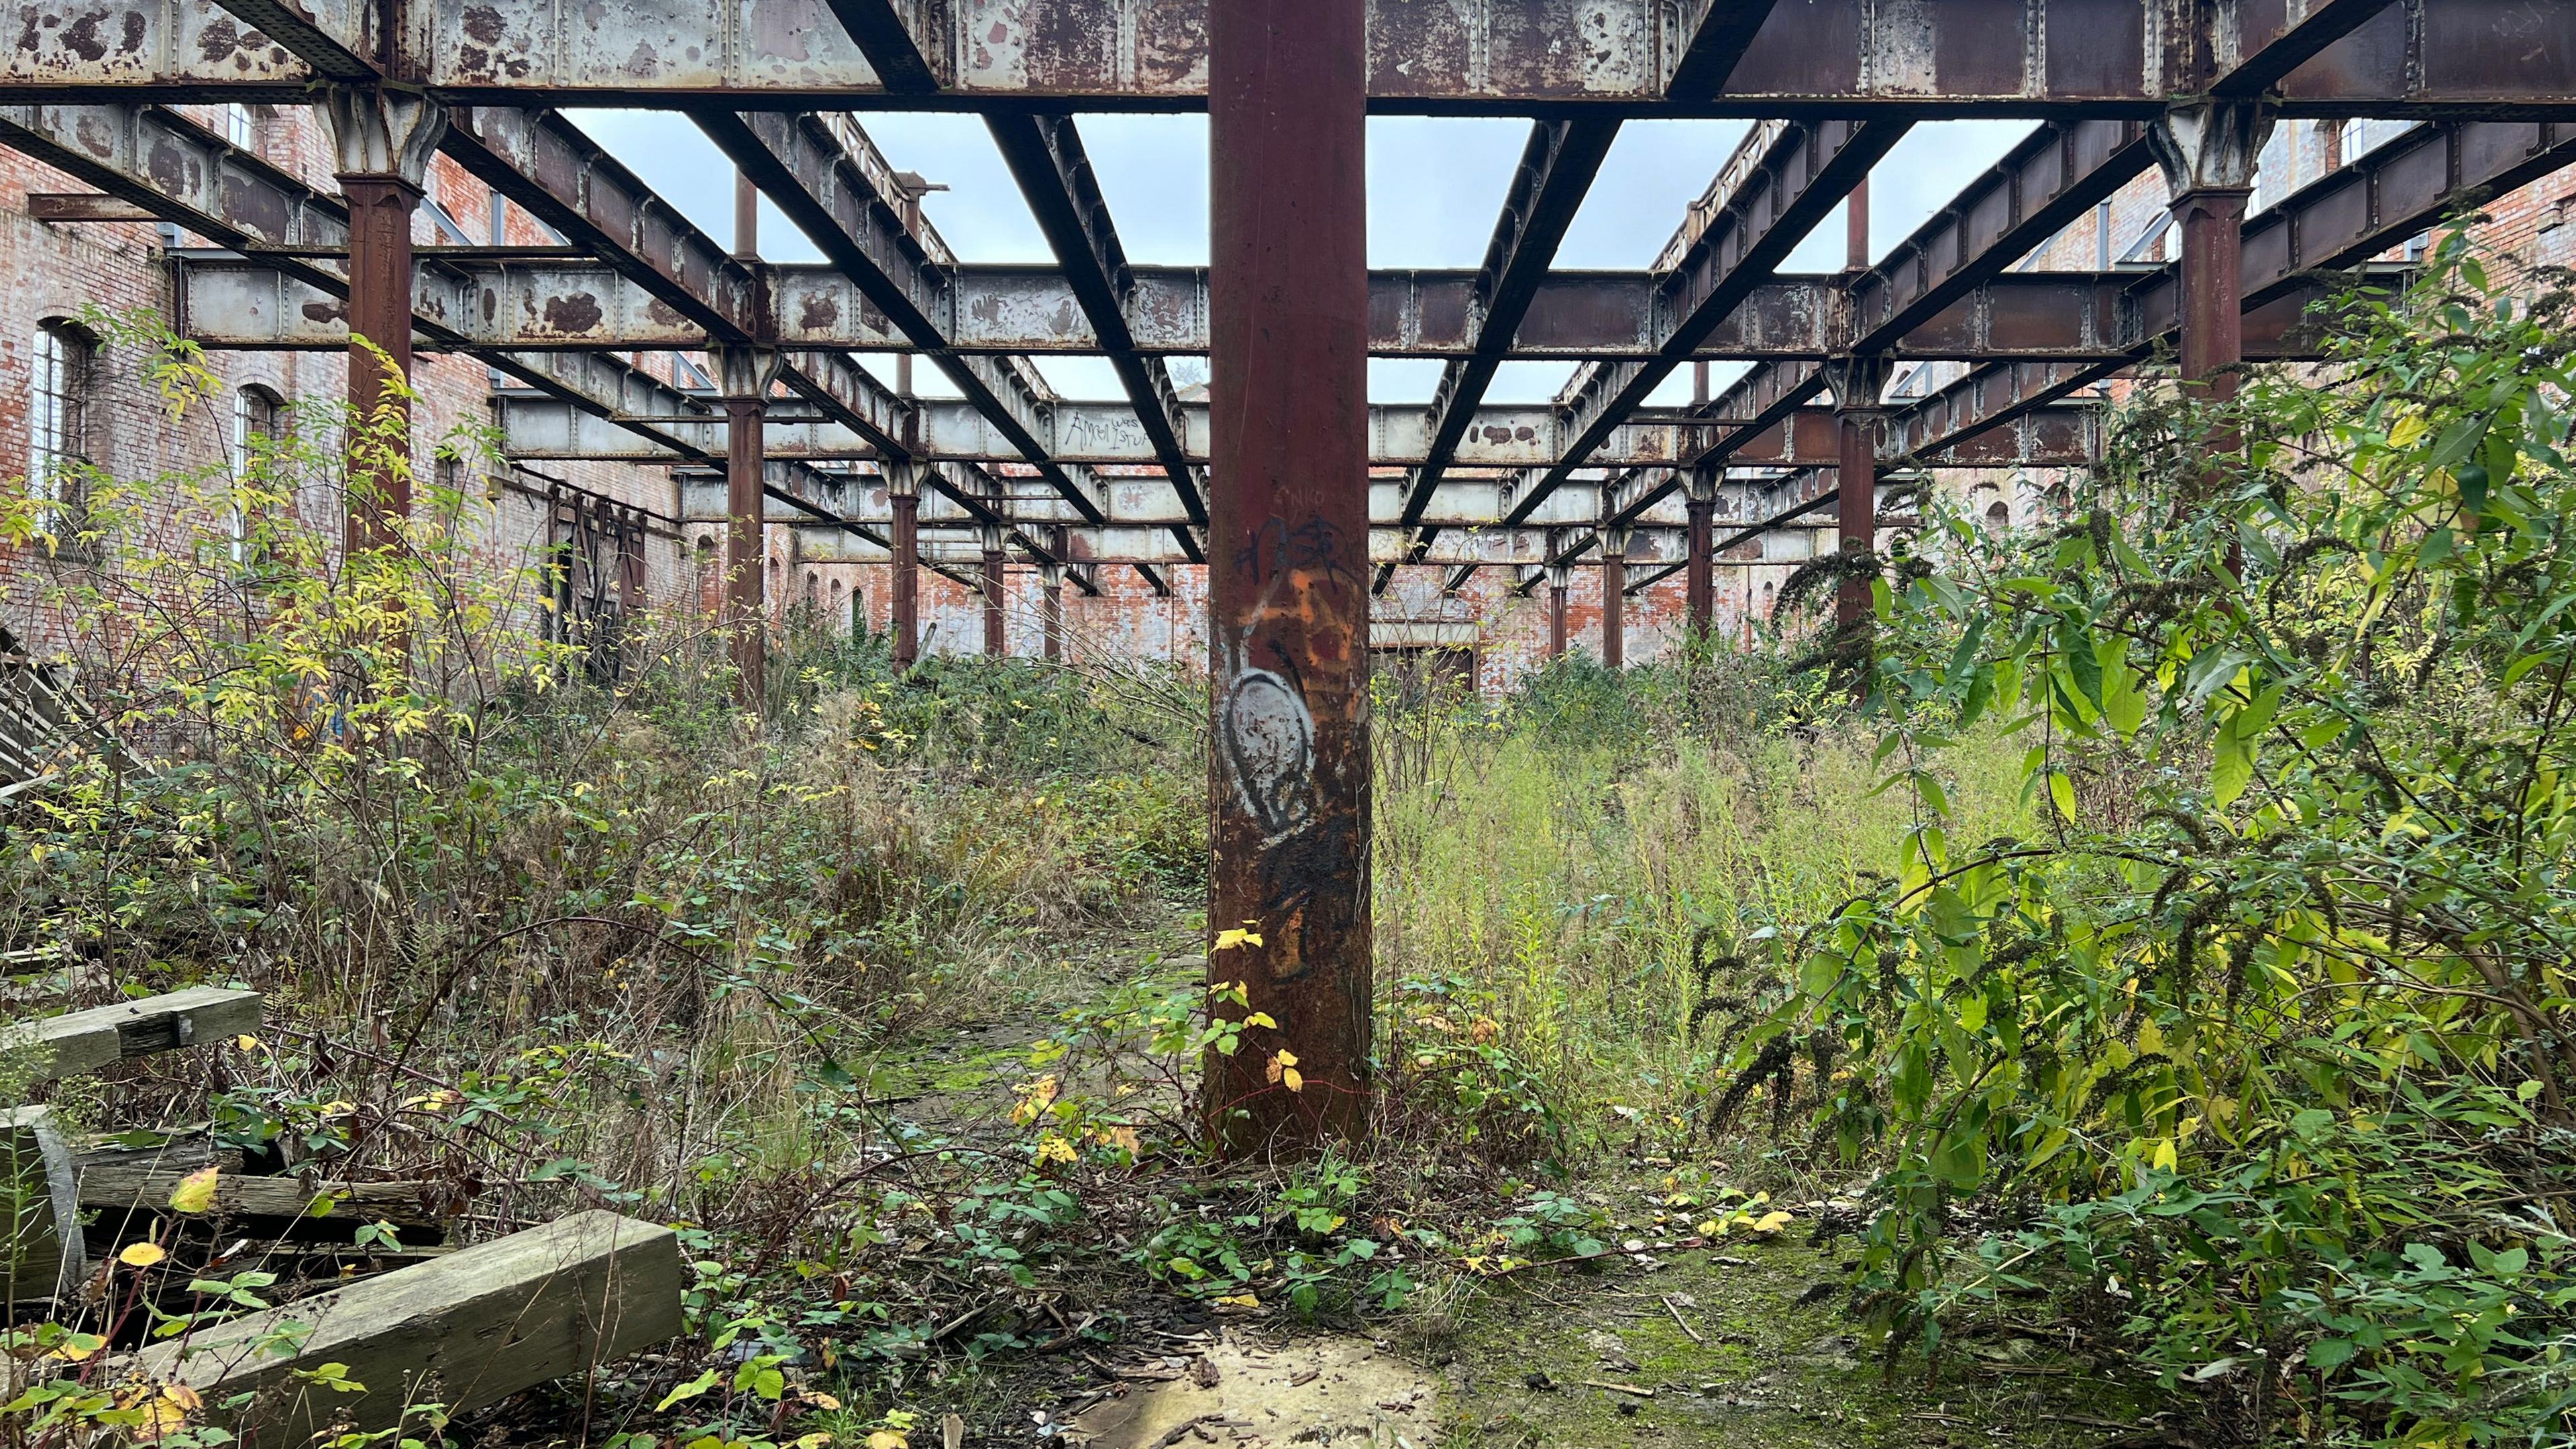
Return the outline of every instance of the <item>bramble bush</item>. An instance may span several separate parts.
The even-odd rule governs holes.
[[[2448,235],[2402,292],[2356,291],[2334,308],[2321,369],[2248,368],[2233,402],[2149,386],[2118,415],[2116,441],[2064,528],[1996,545],[1960,517],[1875,577],[1877,656],[1863,682],[1889,790],[1913,812],[1896,869],[1780,954],[1791,981],[1736,1059],[1799,1043],[1831,1071],[1825,1119],[1850,1159],[1882,1164],[1859,1280],[1874,1321],[1898,1342],[1937,1339],[1945,1312],[2011,1291],[2055,1290],[2069,1313],[2207,1400],[2211,1441],[2443,1445],[2561,1442],[2576,1426],[2576,1117],[2575,878],[2576,483],[2568,452],[2575,338],[2565,274],[2507,288],[2462,235]],[[1995,729],[2018,743],[2035,828],[2001,839],[1961,833],[1935,764],[1955,742]]]

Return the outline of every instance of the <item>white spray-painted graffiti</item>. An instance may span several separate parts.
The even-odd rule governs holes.
[[[1314,724],[1303,698],[1289,681],[1268,670],[1242,669],[1228,687],[1222,715],[1222,744],[1238,800],[1259,826],[1267,843],[1274,844],[1303,828],[1312,820],[1312,776],[1314,765]]]

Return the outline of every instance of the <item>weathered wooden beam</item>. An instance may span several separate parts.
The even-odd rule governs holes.
[[[345,1417],[360,1433],[392,1427],[408,1404],[438,1403],[452,1415],[625,1356],[681,1332],[682,1261],[676,1236],[666,1228],[595,1210],[154,1346],[139,1355],[138,1369],[150,1381],[191,1387],[210,1407],[210,1417],[251,1449],[291,1449]],[[363,1392],[344,1393],[310,1385],[297,1373],[336,1363]],[[289,1321],[310,1331],[281,1355],[279,1330]]]
[[[67,1143],[55,1125],[49,1107],[25,1106],[0,1111],[0,1211],[5,1211],[8,1231],[4,1281],[0,1281],[0,1304],[50,1299],[73,1290],[87,1274],[85,1243],[79,1228],[74,1192],[74,1163]]]
[[[35,1021],[30,1042],[40,1055],[35,1065],[37,1080],[66,1077],[96,1070],[119,1059],[160,1053],[235,1034],[255,1032],[262,1020],[262,997],[258,992],[195,986],[181,991]],[[15,1040],[0,1037],[0,1046],[17,1044]]]
[[[431,1185],[417,1182],[306,1181],[295,1177],[220,1173],[210,1212],[217,1217],[299,1220],[308,1217],[327,1217],[355,1224],[383,1221],[406,1227],[437,1229],[447,1218],[424,1199]],[[109,1212],[166,1211],[171,1194],[190,1175],[183,1169],[118,1163],[84,1163],[79,1176],[78,1204]]]

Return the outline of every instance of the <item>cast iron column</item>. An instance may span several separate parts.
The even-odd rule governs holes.
[[[2242,234],[2259,156],[2273,126],[2273,119],[2253,102],[2203,100],[2173,107],[2149,126],[2148,139],[2166,178],[2181,239],[2182,323],[2179,361],[2185,382],[2201,385],[2210,401],[2224,401],[2236,392],[2236,370],[2242,360]]]
[[[1244,1032],[1235,1056],[1210,1055],[1204,1112],[1218,1142],[1237,1156],[1363,1129],[1367,1121],[1372,1023],[1368,673],[1369,596],[1366,389],[1365,0],[1228,0],[1209,9],[1211,192],[1211,513],[1209,555],[1212,717],[1210,930],[1229,945],[1208,955],[1211,983],[1244,982],[1251,1012],[1267,1013],[1279,1028]]]
[[[1603,529],[1600,534],[1603,557],[1603,597],[1601,631],[1602,662],[1611,671],[1624,669],[1624,650],[1626,583],[1626,554],[1632,536],[1626,529]]]
[[[1001,658],[1007,653],[1006,621],[1004,611],[1005,579],[1005,560],[1001,530],[988,524],[982,531],[981,590],[982,595],[983,651],[987,658]]]
[[[370,87],[334,86],[324,92],[319,112],[334,150],[338,181],[350,210],[347,393],[353,427],[366,435],[350,439],[348,549],[388,545],[410,508],[410,406],[400,387],[388,385],[389,372],[407,384],[413,372],[414,260],[411,224],[424,192],[427,166],[447,125],[444,108],[425,97]]]
[[[1569,609],[1571,586],[1571,566],[1557,564],[1548,566],[1550,637],[1548,655],[1549,660],[1563,659],[1569,644]]]
[[[1713,521],[1716,504],[1716,469],[1704,466],[1691,469],[1685,479],[1688,526],[1685,579],[1688,622],[1692,634],[1706,636],[1714,626]]]
[[[1063,657],[1063,566],[1058,563],[1041,563],[1040,571],[1042,585],[1041,604],[1042,648],[1044,660],[1059,663]]]
[[[727,419],[728,524],[725,556],[726,578],[723,623],[736,673],[736,702],[756,710],[764,697],[767,640],[764,433],[768,390],[778,374],[779,356],[774,350],[745,347],[713,348]]]
[[[893,665],[899,670],[908,669],[918,662],[920,642],[919,620],[918,463],[891,460],[884,465],[892,517],[892,554],[889,602]]]
[[[1845,554],[1871,552],[1876,542],[1877,439],[1882,412],[1881,401],[1889,370],[1885,358],[1846,356],[1826,363],[1838,424],[1837,477],[1838,547]],[[1866,646],[1851,641],[1869,628],[1874,610],[1870,578],[1849,572],[1841,577],[1836,594],[1835,631],[1840,641],[1853,650]]]

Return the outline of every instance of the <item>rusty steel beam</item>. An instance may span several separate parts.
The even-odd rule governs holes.
[[[2352,268],[2420,233],[2446,216],[2576,163],[2576,124],[2453,121],[2418,127],[2298,190],[2244,226],[2241,287],[2248,334],[2283,321],[2283,314],[2304,311],[2300,289],[2314,284],[2311,275]],[[1891,418],[1888,426],[1910,447],[1941,448],[2063,398],[2118,371],[2123,364],[2019,361],[1980,368]],[[2140,360],[2173,339],[2180,319],[2179,274],[2170,269],[2141,284],[2137,306],[2142,324],[2157,324],[2137,351]]]
[[[304,282],[346,291],[344,268],[318,264],[304,253],[320,248],[343,260],[349,243],[348,207],[341,197],[317,191],[184,116],[158,105],[42,105],[0,107],[0,142],[116,198],[246,255],[261,257]]]
[[[419,306],[445,316],[449,330],[482,346],[661,350],[703,345],[708,330],[613,263],[588,260],[565,248],[423,248],[417,287]],[[1901,358],[1989,359],[2106,353],[2125,347],[2123,297],[2137,273],[2020,273],[1986,279],[1897,338],[1888,353]],[[1539,285],[1519,338],[1495,341],[1501,360],[1654,358],[1656,273],[1562,273]],[[960,268],[955,302],[970,318],[948,334],[952,354],[1100,355],[1098,336],[1079,316],[1074,287],[1060,274],[1028,268]],[[891,329],[833,266],[763,264],[753,269],[768,293],[754,325],[788,349],[919,352],[916,343]],[[1841,283],[1830,276],[1787,275],[1761,281],[1696,350],[1696,359],[1817,360],[1849,345],[1836,315]],[[209,346],[336,347],[326,319],[268,312],[262,299],[282,295],[275,281],[246,275],[234,284],[219,265],[198,272],[201,288],[233,287],[240,296],[207,294],[198,310]],[[1373,273],[1371,355],[1464,359],[1477,353],[1472,331],[1405,309],[1427,295],[1451,295],[1450,274]],[[1206,349],[1205,310],[1195,303],[1186,315],[1161,318],[1135,351],[1147,361]],[[252,247],[266,263],[308,276],[341,256],[332,246]],[[1201,291],[1197,273],[1170,269],[1144,272],[1140,291]]]
[[[342,197],[319,192],[175,112],[153,106],[45,106],[0,110],[0,142],[81,179],[158,217],[269,265],[294,287],[277,295],[292,301],[298,322],[333,334],[314,345],[346,347],[348,280],[341,268],[349,245],[349,211]],[[705,411],[702,406],[620,360],[594,355],[497,349],[480,354],[491,366],[552,397],[599,416]],[[450,348],[464,341],[440,315],[413,313],[418,343]],[[624,430],[680,456],[694,456],[689,440],[661,427],[629,423]],[[193,263],[184,252],[179,259],[181,310],[176,322],[185,330],[186,277]]]
[[[1369,0],[1366,79],[1373,111],[1601,116],[2093,114],[2145,117],[2212,84],[2274,93],[2285,114],[2561,119],[2576,113],[2576,9],[2524,0],[2257,0],[2193,6],[2178,0],[1806,0],[1775,6],[1747,42],[1739,30],[1746,7],[1721,0]],[[21,99],[294,99],[340,56],[451,102],[785,109],[1192,110],[1206,105],[1211,4],[1187,0],[765,0],[757,6],[566,6],[546,0],[315,0],[307,8],[250,0],[238,7],[279,21],[272,34],[203,0],[26,0],[0,78]]]
[[[1141,353],[1126,322],[1135,289],[1134,277],[1071,115],[1039,113],[1019,116],[988,115],[988,128],[1066,274],[1066,279],[1154,445],[1159,459],[1194,525],[1204,526],[1206,507],[1194,470],[1182,453],[1178,395],[1164,360]]]
[[[892,170],[854,122],[842,115],[799,116],[765,113],[699,112],[699,125],[917,347],[927,354],[956,385],[1087,518],[1098,508],[1086,481],[1058,463],[1038,437],[1054,399],[1031,367],[1013,356],[967,356],[952,349],[935,314],[955,288],[949,278],[955,262],[927,227],[908,227]]]
[[[943,84],[938,63],[924,49],[912,24],[921,6],[906,0],[827,0],[831,12],[877,73],[884,90],[890,95],[923,96],[937,92]]]
[[[262,37],[303,61],[318,79],[345,84],[365,84],[381,79],[381,70],[366,54],[376,49],[362,13],[349,9],[345,0],[323,0],[313,7],[322,13],[319,17],[299,4],[283,0],[216,0],[222,9],[243,23],[239,43],[249,47]],[[203,42],[210,45],[220,38],[210,29]]]
[[[2389,7],[2392,0],[2238,0],[2234,27],[2214,26],[2207,36],[2207,46],[2225,48],[2224,53],[2207,53],[2205,62],[2213,72],[2202,89],[2217,96],[2253,99],[2277,87],[2291,75]]]
[[[1455,456],[1458,445],[1520,329],[1568,229],[1617,136],[1618,121],[1588,119],[1579,121],[1542,121],[1534,124],[1468,301],[1468,318],[1475,337],[1471,353],[1446,365],[1432,401],[1433,437],[1426,458],[1413,474],[1408,522],[1416,522]],[[1385,564],[1376,573],[1372,592],[1382,592],[1394,577],[1394,566]],[[1427,550],[1437,531],[1424,528],[1416,537],[1416,552]]]
[[[767,312],[757,271],[697,228],[559,112],[484,106],[453,113],[442,148],[483,183],[548,224],[582,251],[607,261],[716,343],[767,344]]]
[[[1687,0],[1677,18],[1679,22],[1678,50],[1669,67],[1665,94],[1681,100],[1699,100],[1720,94],[1759,33],[1767,26],[1779,0]]]
[[[1873,167],[1906,131],[1906,122],[1830,120],[1782,127],[1764,137],[1758,159],[1724,209],[1686,249],[1664,284],[1663,304],[1672,320],[1652,361],[1591,364],[1570,384],[1561,405],[1575,436],[1562,458],[1531,476],[1506,518],[1516,522],[1572,474],[1675,367],[1689,360],[1705,337]]]

